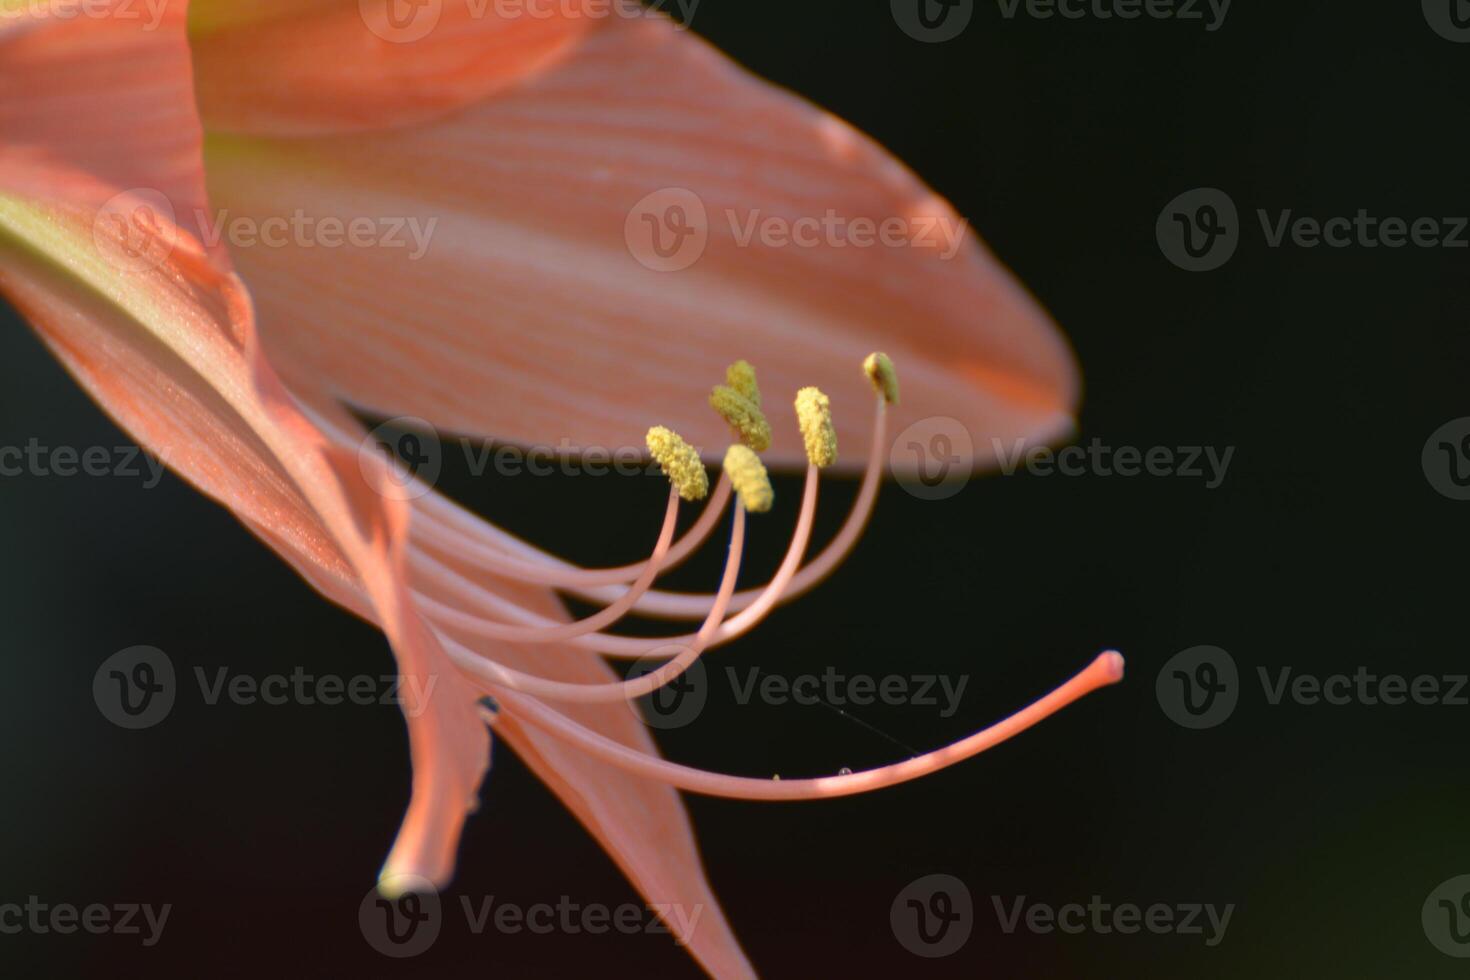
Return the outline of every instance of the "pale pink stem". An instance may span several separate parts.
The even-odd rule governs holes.
[[[721,625],[708,646],[718,646],[748,632],[774,607],[797,572],[809,541],[816,511],[819,470],[809,466],[795,533],[781,565],[772,579],[759,594],[757,601],[742,612]],[[558,624],[556,620],[534,614],[441,566],[427,570],[431,580],[469,599],[478,612],[492,611],[537,628],[549,628]],[[612,636],[600,632],[574,637],[568,644],[588,651],[621,658],[639,658],[662,648],[692,644],[698,634],[656,638]],[[493,639],[505,626],[485,619],[482,615],[457,609],[421,592],[414,594],[421,608],[436,624],[446,626],[477,636]]]
[[[436,495],[432,501],[426,501],[419,511],[420,519],[413,526],[414,543],[426,545],[485,571],[524,582],[559,588],[584,588],[632,582],[647,569],[647,561],[612,568],[588,569],[577,567],[542,552],[534,552],[535,557],[516,557],[488,542],[471,537],[490,525],[451,501]],[[709,501],[696,522],[669,551],[661,565],[665,572],[677,566],[706,541],[729,501],[731,489],[728,479],[722,474]]]
[[[783,601],[789,601],[807,592],[822,580],[846,558],[862,534],[872,513],[881,481],[886,450],[887,402],[880,397],[877,402],[871,450],[859,494],[841,530],[821,553],[811,563],[796,574],[783,596]],[[705,615],[714,597],[706,594],[682,594],[651,590],[639,599],[633,610],[644,616],[674,619],[698,619]],[[622,591],[618,586],[593,589],[573,589],[574,594],[593,602],[610,602],[618,598]],[[752,589],[736,593],[731,602],[731,609],[738,612],[761,600],[764,594],[762,590]]]
[[[656,670],[634,679],[618,682],[583,684],[556,681],[522,672],[480,655],[449,637],[441,634],[440,638],[451,658],[462,667],[490,685],[501,686],[542,698],[559,701],[584,703],[629,700],[646,695],[662,687],[684,673],[709,645],[722,619],[738,578],[744,537],[745,509],[737,505],[734,514],[728,558],[716,600],[703,626],[689,645],[681,647],[677,657]]]
[[[566,641],[601,629],[622,617],[657,577],[661,564],[669,549],[676,525],[680,498],[676,489],[671,488],[664,523],[654,551],[638,579],[623,597],[594,615],[575,622],[529,627],[476,620],[478,634],[487,638],[504,642],[541,644]],[[445,567],[419,554],[412,554],[411,560],[430,580],[449,590],[474,596],[475,586]],[[440,605],[424,596],[428,603]]]
[[[1125,669],[1122,655],[1109,651],[1096,658],[1087,668],[1041,699],[1005,719],[947,747],[902,762],[861,772],[806,779],[762,779],[719,774],[677,764],[639,752],[583,726],[532,698],[502,688],[494,693],[502,711],[488,713],[493,726],[506,716],[530,724],[621,769],[692,792],[721,797],[758,800],[806,800],[831,798],[876,790],[914,780],[970,758],[1017,735],[1093,691],[1121,681]]]

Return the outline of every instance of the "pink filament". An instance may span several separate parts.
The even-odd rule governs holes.
[[[758,591],[758,599],[741,613],[721,625],[709,643],[711,647],[726,643],[752,629],[779,601],[796,574],[809,541],[816,511],[819,470],[809,466],[804,489],[802,505],[793,538],[781,565],[769,584]],[[659,638],[622,637],[596,632],[573,637],[569,644],[589,651],[622,658],[638,658],[668,647],[695,643],[698,633]],[[557,621],[528,611],[488,590],[477,588],[445,567],[426,569],[431,581],[444,585],[464,596],[471,587],[479,608],[496,611],[539,629],[556,627]],[[427,595],[415,593],[420,605],[434,622],[485,638],[496,639],[505,626],[446,605]]]
[[[595,684],[584,684],[555,681],[518,671],[479,655],[450,638],[440,637],[452,659],[490,685],[499,685],[547,699],[581,703],[629,700],[646,695],[668,684],[686,671],[709,645],[724,615],[738,578],[744,539],[745,509],[737,505],[734,514],[728,558],[716,599],[702,628],[688,645],[682,646],[677,657],[656,670],[632,680]],[[672,646],[668,641],[663,641],[661,647]]]
[[[676,525],[680,499],[677,490],[671,488],[663,526],[654,551],[636,582],[615,602],[593,615],[579,621],[540,626],[517,626],[480,620],[475,621],[476,632],[485,637],[505,642],[541,644],[566,641],[599,630],[624,616],[657,577],[662,563],[669,550]],[[410,557],[415,565],[424,566],[431,579],[452,591],[473,596],[473,592],[461,585],[465,580],[442,565],[417,553]],[[426,605],[441,605],[427,597],[421,597]]]
[[[861,772],[809,779],[772,780],[726,775],[684,766],[638,752],[583,726],[530,697],[510,691],[495,691],[506,714],[528,723],[615,766],[639,776],[663,782],[693,793],[740,799],[789,801],[833,798],[876,790],[917,779],[975,756],[1023,732],[1091,692],[1122,680],[1125,662],[1120,654],[1110,651],[1098,656],[1087,668],[1044,697],[1007,718],[949,746],[906,761]],[[490,713],[491,724],[497,724],[502,715]]]
[[[648,561],[607,569],[581,569],[541,552],[531,551],[537,557],[515,557],[485,541],[467,538],[488,526],[479,518],[450,501],[436,496],[421,512],[422,519],[414,526],[415,536],[436,550],[466,560],[482,570],[529,583],[561,588],[586,588],[634,581],[647,570]],[[677,566],[706,541],[730,499],[731,485],[723,473],[710,499],[696,522],[668,552],[662,563],[665,571]]]

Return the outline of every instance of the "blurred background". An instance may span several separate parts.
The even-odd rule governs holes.
[[[692,26],[753,70],[826,106],[884,143],[951,201],[1054,315],[1074,344],[1088,385],[1077,442],[1112,447],[1234,450],[1224,477],[1019,474],[979,478],[943,500],[923,500],[890,483],[858,552],[828,583],[713,660],[706,707],[691,723],[655,732],[670,759],[739,774],[817,775],[889,762],[966,735],[1032,700],[1109,647],[1126,653],[1129,678],[999,749],[919,783],[826,804],[773,805],[687,798],[711,881],[762,974],[1137,978],[1464,976],[1470,913],[1452,879],[1470,873],[1470,792],[1463,759],[1470,709],[1454,678],[1467,672],[1464,582],[1450,558],[1470,544],[1470,504],[1454,498],[1461,428],[1437,429],[1468,415],[1467,231],[1457,247],[1273,246],[1258,216],[1435,218],[1444,238],[1467,213],[1463,96],[1470,46],[1452,41],[1454,2],[1351,8],[1324,2],[1189,8],[1199,19],[1063,17],[997,2],[961,3],[962,31],[942,43],[919,40],[900,4],[702,0]],[[228,514],[169,475],[156,484],[145,468],[136,476],[0,478],[0,610],[8,645],[0,851],[0,902],[171,904],[160,942],[120,935],[0,935],[0,963],[7,975],[247,976],[700,975],[668,936],[505,933],[450,924],[422,955],[392,961],[364,941],[357,913],[397,827],[410,787],[404,723],[395,706],[206,704],[193,677],[391,674],[392,658],[379,633],[323,601]],[[601,849],[512,754],[499,748],[446,901],[617,907],[641,901]],[[648,480],[480,477],[457,471],[450,451],[441,486],[512,530],[588,564],[624,563],[641,555],[663,499]],[[0,337],[0,447],[128,445],[9,310]],[[965,688],[955,704],[741,704],[725,665],[776,676],[938,677]],[[138,644],[165,650],[184,685],[166,720],[127,732],[97,710],[92,678],[107,657]],[[1168,906],[1178,927],[1194,904],[1229,913],[1228,924],[1121,932],[1088,924],[1075,935],[1013,922],[1014,910],[1090,904]],[[1217,188],[1236,208],[1234,255],[1209,272],[1179,267],[1174,213],[1202,222],[1197,188]],[[1280,678],[1436,677],[1435,704],[1372,704],[1373,681],[1335,705],[1274,692]],[[944,957],[915,935],[908,897],[955,916]],[[749,581],[775,568],[788,526],[778,519],[755,526]],[[675,589],[713,583],[722,549],[715,545],[670,581]],[[1215,682],[1221,707],[1190,714],[1181,679]],[[857,487],[827,491],[818,537],[833,533]]]

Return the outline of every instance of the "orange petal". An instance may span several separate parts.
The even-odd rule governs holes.
[[[705,879],[687,814],[677,791],[665,784],[641,779],[607,766],[531,725],[518,724],[509,711],[496,727],[521,757],[580,820],[650,903],[666,920],[672,933],[712,976],[723,978],[755,976]],[[604,683],[621,679],[605,663],[578,650],[555,645],[524,647],[495,643],[485,650],[498,662],[514,669],[574,683]],[[623,703],[603,704],[559,704],[555,707],[580,723],[639,752],[660,754],[633,706]],[[535,613],[565,621],[568,617],[562,605],[544,589],[516,586],[503,590],[507,596]],[[457,638],[472,648],[486,648],[486,642],[461,634]],[[682,923],[693,925],[687,936],[678,934]]]
[[[773,406],[812,384],[831,395],[843,461],[854,467],[865,457],[871,392],[859,365],[873,349],[892,354],[905,384],[893,432],[921,419],[950,416],[970,431],[978,463],[992,461],[996,440],[1054,437],[1069,427],[1079,388],[1071,352],[1040,309],[937,196],[875,144],[826,113],[747,75],[702,42],[659,19],[599,19],[572,47],[516,84],[429,124],[376,131],[292,138],[211,136],[206,149],[212,196],[236,218],[366,219],[381,246],[323,248],[311,231],[275,246],[238,247],[235,258],[256,296],[265,344],[290,379],[325,385],[336,395],[383,414],[422,416],[447,429],[521,442],[616,448],[636,446],[649,423],[669,424],[714,456],[730,438],[704,399],[729,362],[743,356],[756,364]],[[751,221],[822,219],[830,212],[842,219],[903,220],[920,245],[787,247],[746,238]],[[658,271],[650,234],[670,213],[665,204],[708,216],[708,241],[686,238],[698,259],[679,271]],[[773,462],[803,465],[801,440],[787,409],[775,408]],[[437,34],[407,47],[438,51]]]
[[[220,249],[211,258],[200,246],[205,201],[182,4],[169,4],[153,29],[115,8],[98,13],[50,6],[0,20],[0,66],[8,85],[0,110],[7,142],[0,156],[0,290],[12,300],[73,374],[124,429],[177,472],[233,511],[325,594],[384,626],[406,677],[420,680],[438,675],[431,703],[407,714],[415,768],[413,799],[392,858],[400,868],[437,882],[448,880],[459,832],[488,762],[489,738],[474,697],[411,607],[392,553],[401,546],[407,516],[392,514],[383,498],[364,487],[378,460],[359,466],[355,447],[334,447],[301,413],[260,352],[248,298]]]
[[[139,189],[163,203],[185,232],[199,238],[195,217],[204,213],[205,194],[200,151],[202,133],[193,99],[190,55],[185,34],[185,3],[163,4],[156,25],[146,3],[122,4],[102,17],[90,3],[85,11],[77,4],[28,2],[18,12],[0,16],[0,67],[6,86],[0,101],[0,189],[99,209],[118,191]]]
[[[145,37],[103,37],[97,25],[127,28],[125,21],[74,19],[44,23],[0,21],[0,72],[28,82],[24,112],[14,98],[0,102],[8,143],[0,149],[0,289],[14,302],[64,363],[120,425],[201,490],[223,503],[330,598],[384,626],[412,690],[430,691],[428,705],[406,705],[414,767],[413,794],[403,827],[383,869],[386,876],[416,875],[441,884],[448,879],[465,814],[474,804],[490,741],[471,690],[453,668],[409,600],[401,561],[409,532],[407,506],[381,495],[382,466],[350,445],[330,443],[302,412],[262,354],[246,294],[220,248],[208,256],[201,245],[208,225],[197,165],[198,126],[187,107],[171,104],[186,89],[176,76],[187,69],[178,22]],[[704,910],[692,947],[701,960],[735,976],[750,973],[706,885],[677,795],[666,788],[606,780],[585,760],[543,750],[529,737],[520,740],[537,768],[577,811],[646,892],[677,897]],[[166,98],[149,110],[168,120],[169,138],[142,128],[101,152],[85,138],[53,145],[50,114],[74,109],[73,124],[107,130],[110,99],[133,112],[148,104],[147,91]],[[84,60],[116,58],[90,104],[63,84],[61,102],[52,104],[40,80],[68,77],[67,51]],[[632,717],[588,718],[582,719],[646,749],[649,743],[619,732]],[[310,385],[299,392],[340,429],[344,417]],[[572,679],[608,669],[564,655],[563,667]],[[650,814],[663,846],[654,849],[647,837]],[[193,145],[194,167],[183,166]],[[147,169],[155,153],[162,169]]]
[[[172,246],[157,265],[118,266],[123,251],[85,209],[30,205],[0,197],[0,286],[84,386],[126,431],[196,486],[234,511],[328,596],[378,623],[392,641],[408,691],[430,692],[427,702],[405,704],[414,766],[413,799],[385,871],[448,882],[464,817],[475,805],[489,750],[489,735],[476,707],[477,694],[459,675],[411,604],[400,565],[408,521],[406,503],[394,504],[374,488],[386,463],[327,441],[280,384],[255,342],[248,301],[237,279],[216,269],[181,236],[162,225]],[[134,245],[146,235],[134,228]]]
[[[196,53],[198,98],[214,129],[242,133],[332,132],[422,121],[475,101],[554,60],[590,24],[569,0],[540,4],[548,16],[512,15],[497,0],[360,0],[195,0],[189,25]]]

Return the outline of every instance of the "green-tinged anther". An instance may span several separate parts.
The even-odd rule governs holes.
[[[653,427],[647,433],[646,442],[650,452],[681,497],[689,502],[704,499],[708,493],[708,475],[697,451],[673,431],[663,427]]]
[[[757,407],[761,407],[761,397],[754,368],[748,361],[740,360],[728,367],[726,375],[726,385],[739,393]]]
[[[813,466],[820,468],[829,466],[836,462],[838,450],[829,397],[814,387],[806,387],[798,392],[795,402],[795,407],[808,459]]]
[[[727,385],[719,385],[712,390],[709,400],[711,407],[724,418],[743,443],[757,452],[764,451],[771,446],[771,428],[760,407],[735,388]]]
[[[724,460],[724,469],[731,482],[732,486],[746,510],[753,513],[762,513],[770,511],[774,501],[774,492],[766,469],[755,452],[745,445],[735,444],[730,447]]]
[[[886,353],[877,352],[870,355],[864,362],[864,370],[877,392],[891,405],[896,405],[899,401],[899,385],[895,365]]]

